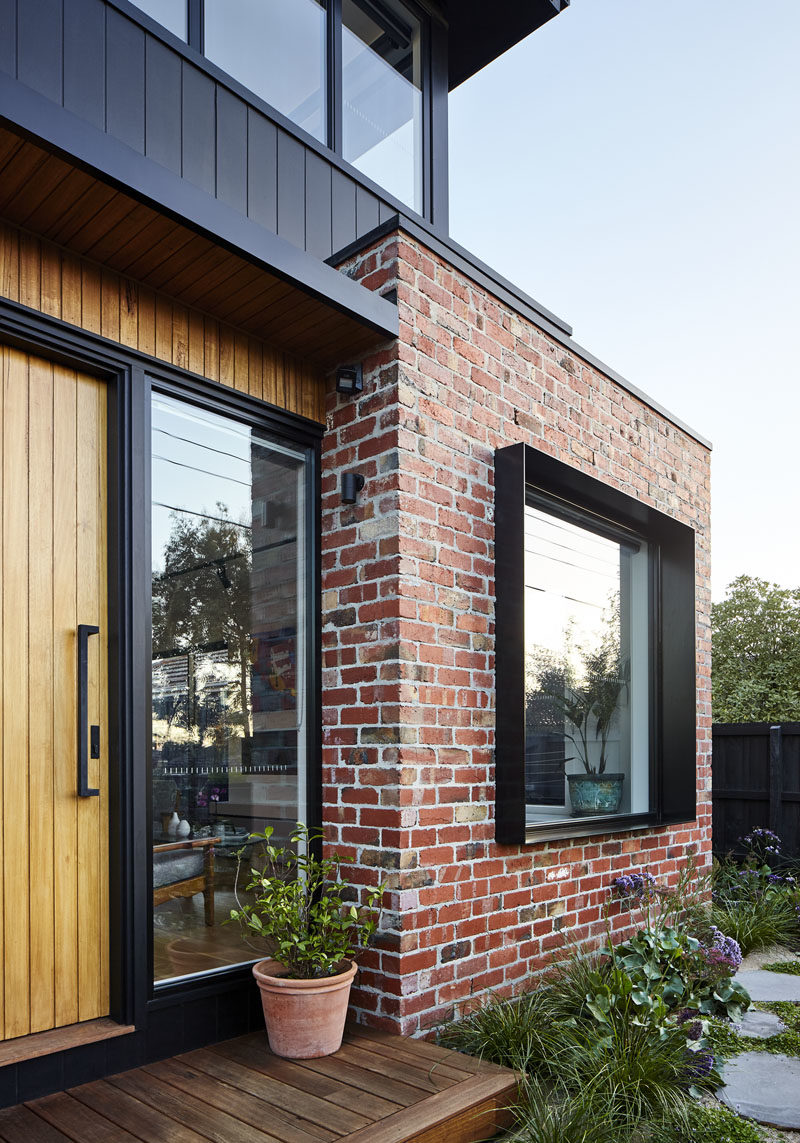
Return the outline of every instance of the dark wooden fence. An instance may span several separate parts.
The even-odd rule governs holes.
[[[741,850],[737,840],[757,826],[771,829],[782,838],[786,856],[800,856],[800,723],[773,725],[765,723],[713,724],[713,848],[716,853]]]

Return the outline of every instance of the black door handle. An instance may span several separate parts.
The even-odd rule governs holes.
[[[92,758],[100,758],[100,726],[93,725],[90,729],[87,725],[88,715],[88,636],[99,634],[99,627],[94,625],[80,624],[77,629],[78,637],[78,793],[80,797],[99,796],[99,789],[90,788],[88,784],[88,764],[90,745]]]

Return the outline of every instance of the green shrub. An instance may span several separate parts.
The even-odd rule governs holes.
[[[731,883],[730,878],[721,879],[715,887],[711,913],[713,924],[738,942],[744,954],[776,943],[796,948],[800,942],[800,930],[796,908],[795,892],[788,893],[769,886],[756,871],[739,870],[744,875],[738,883]]]
[[[726,1107],[695,1106],[690,1112],[690,1128],[686,1143],[762,1143],[765,1137],[761,1130],[752,1122],[742,1119]]]
[[[744,953],[776,943],[800,948],[800,924],[798,918],[800,899],[797,880],[788,869],[775,873],[772,868],[781,861],[781,839],[769,830],[758,828],[739,840],[747,851],[743,866],[730,858],[715,863],[712,882],[713,886],[711,916],[714,924],[738,941]]]
[[[556,1083],[548,1087],[533,1077],[524,1077],[520,1087],[520,1102],[514,1109],[517,1119],[518,1127],[509,1138],[509,1143],[619,1143],[612,1125],[603,1117],[599,1117],[583,1097],[572,1094],[561,1084]]]
[[[763,970],[787,974],[800,976],[800,960],[795,960],[791,961],[783,961],[767,963],[761,966]]]
[[[705,1016],[724,1015],[737,1020],[750,1003],[746,990],[731,978],[741,959],[738,949],[728,950],[730,942],[721,932],[712,937],[718,943],[707,948],[698,939],[672,927],[661,927],[656,929],[642,929],[628,940],[607,950],[610,957],[621,966],[634,984],[633,1002],[642,1010],[692,1008]]]
[[[548,1070],[548,1061],[555,1049],[556,1032],[544,1012],[544,993],[536,990],[511,1000],[492,995],[462,1019],[447,1024],[440,1028],[438,1035],[439,1042],[446,1047],[521,1071]]]
[[[569,1019],[578,1019],[586,1015],[587,1010],[586,1005],[596,979],[596,974],[605,960],[604,954],[597,952],[587,953],[579,949],[573,949],[567,958],[554,965],[544,979],[542,991],[546,1018],[556,1023]]]
[[[302,823],[298,823],[288,846],[277,848],[270,843],[274,828],[268,825],[262,832],[250,834],[249,841],[262,843],[260,855],[247,849],[239,852],[235,888],[237,908],[230,911],[230,921],[238,923],[246,937],[253,935],[264,940],[266,949],[285,967],[288,976],[294,979],[318,979],[334,975],[346,961],[365,949],[377,932],[383,885],[363,891],[364,903],[358,906],[351,901],[355,885],[345,877],[343,867],[353,859],[336,854],[328,858],[317,858],[313,851],[314,844],[325,839],[320,831],[311,831]],[[251,895],[247,902],[240,899],[240,870],[245,857],[252,863],[246,889]]]
[[[707,1022],[706,1039],[715,1057],[727,1059],[750,1049],[755,1041],[751,1038],[739,1036],[728,1021],[713,1019]]]

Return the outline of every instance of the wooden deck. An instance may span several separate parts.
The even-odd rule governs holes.
[[[0,1139],[10,1143],[209,1143],[322,1143],[474,1143],[489,1138],[511,1121],[505,1109],[515,1099],[516,1083],[512,1072],[424,1042],[355,1027],[349,1030],[341,1050],[329,1058],[299,1062],[282,1060],[268,1053],[265,1033],[256,1033],[152,1064],[0,1111]]]

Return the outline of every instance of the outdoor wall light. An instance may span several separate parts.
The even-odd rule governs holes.
[[[356,502],[358,494],[363,488],[366,480],[362,474],[355,472],[346,472],[342,474],[341,487],[342,504],[352,504]]]
[[[363,381],[362,368],[361,364],[357,364],[338,367],[336,371],[336,388],[337,392],[348,395],[354,395],[363,391]]]

